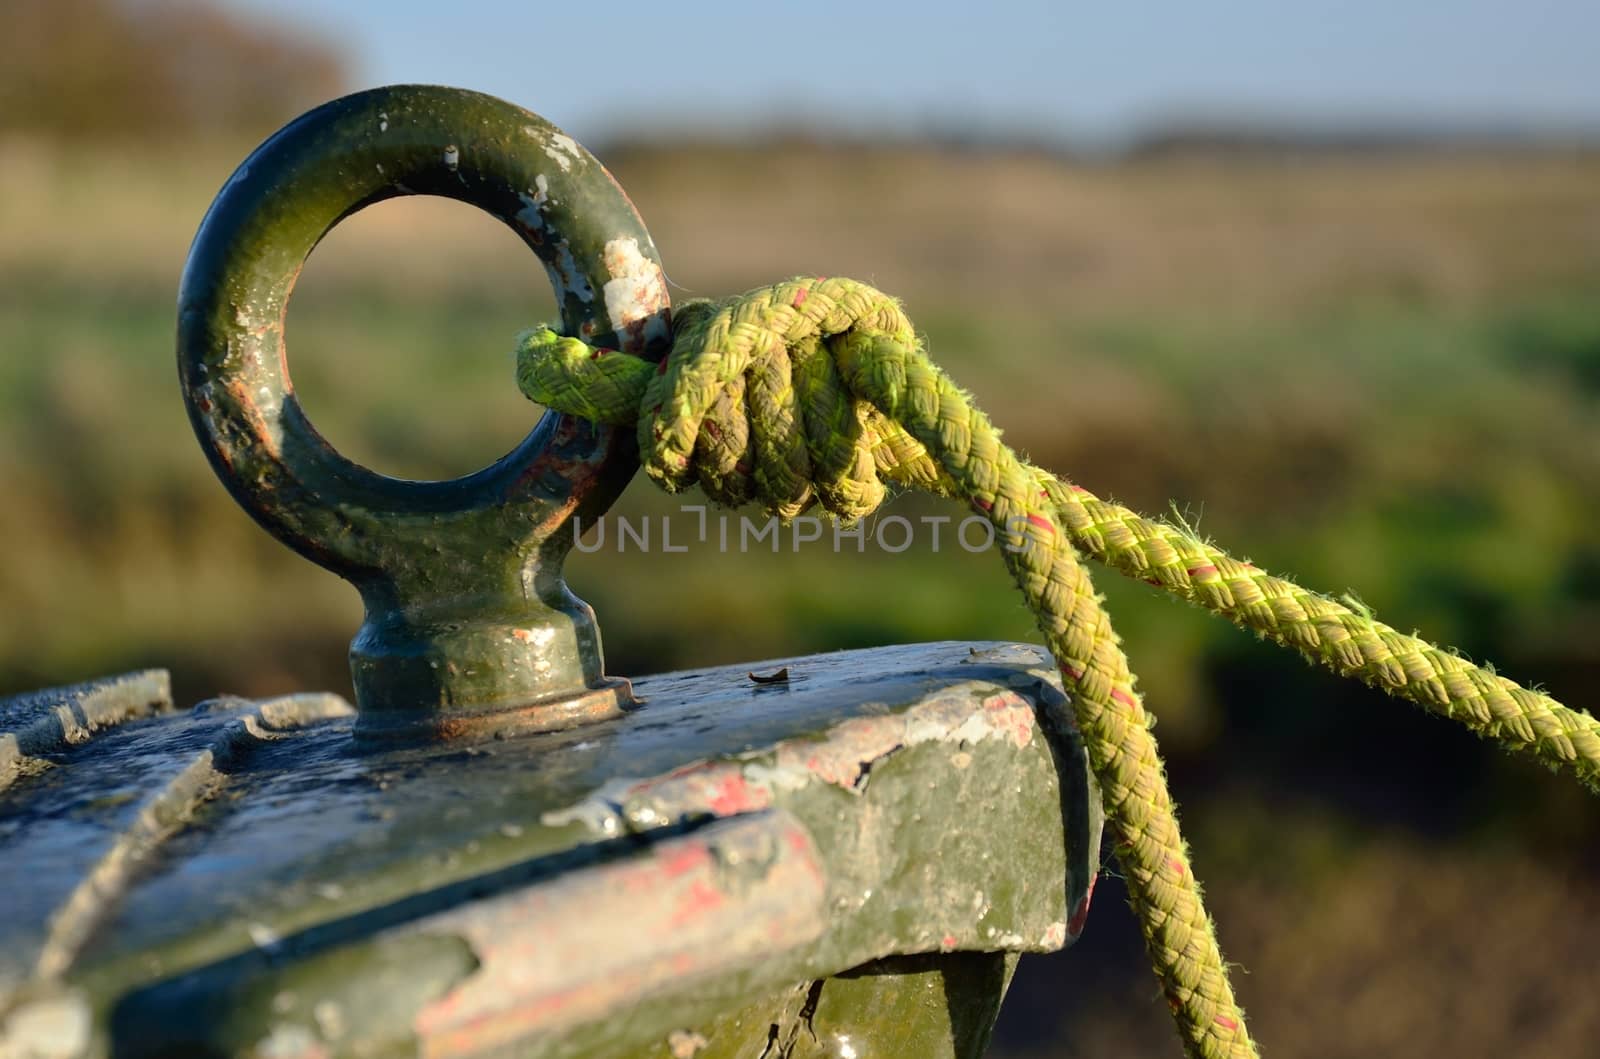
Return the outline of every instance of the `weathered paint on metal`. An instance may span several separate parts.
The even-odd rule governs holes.
[[[1,1042],[36,1025],[87,1020],[86,1055],[170,1054],[176,1049],[234,1055],[517,1054],[558,1059],[605,1055],[754,1054],[794,1033],[878,1044],[860,1055],[889,1055],[926,1035],[931,1055],[977,1056],[1017,952],[1050,950],[1070,941],[1067,919],[1086,898],[1098,863],[1099,803],[1054,670],[1042,649],[1016,645],[936,644],[771,661],[757,671],[790,670],[787,683],[754,684],[741,666],[642,679],[639,711],[579,729],[449,745],[352,744],[348,709],[317,709],[290,724],[279,705],[214,707],[126,724],[115,734],[61,751],[54,766],[0,795],[0,885],[27,898],[0,922]],[[143,807],[191,790],[193,800],[115,873],[85,930],[44,976],[37,965],[58,912],[140,824]],[[181,781],[208,755],[217,773],[204,785]],[[899,1029],[869,1027],[873,1008],[894,1011]],[[833,1054],[806,1040],[769,1054]],[[954,992],[942,1001],[916,1002],[937,980]],[[918,971],[878,960],[919,956]],[[27,886],[6,873],[33,864]]]
[[[630,201],[595,158],[544,119],[490,96],[433,86],[395,86],[351,95],[310,111],[269,139],[238,168],[206,214],[185,267],[179,297],[178,361],[191,420],[212,465],[232,494],[258,522],[300,553],[351,581],[361,592],[367,616],[351,647],[352,668],[363,734],[468,738],[492,730],[555,728],[617,715],[631,702],[625,682],[606,679],[593,612],[567,589],[561,573],[576,516],[593,521],[611,504],[637,467],[631,434],[551,413],[509,455],[482,471],[450,482],[409,482],[378,475],[342,457],[318,435],[296,402],[287,365],[283,328],[290,295],[307,254],[337,222],[367,205],[399,195],[436,194],[474,204],[510,226],[545,264],[568,332],[647,356],[661,355],[670,337],[669,300],[656,249]]]
[[[411,1027],[425,1057],[470,1055],[600,1020],[626,1009],[637,998],[739,969],[756,953],[786,953],[813,941],[824,931],[827,878],[809,832],[789,815],[780,813],[713,822],[686,835],[656,843],[637,856],[572,872],[554,882],[436,915],[410,929],[465,938],[480,962],[476,973],[416,1012]]]

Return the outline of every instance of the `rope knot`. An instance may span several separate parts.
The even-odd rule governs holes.
[[[1145,518],[1019,459],[984,415],[925,355],[897,300],[847,279],[796,279],[722,302],[691,302],[676,313],[673,349],[660,365],[539,330],[523,338],[518,361],[519,383],[530,398],[554,409],[609,423],[636,424],[646,473],[671,492],[698,482],[712,499],[733,506],[754,499],[786,519],[817,502],[846,521],[860,518],[878,506],[889,480],[960,498],[987,517],[1070,692],[1072,719],[1098,781],[1135,911],[1191,1057],[1242,1059],[1256,1055],[1190,865],[1150,725],[1118,637],[1076,550],[1250,628],[1324,666],[1459,721],[1485,736],[1525,750],[1600,791],[1600,721],[1379,621],[1365,608],[1322,596],[1232,557],[1185,526]]]
[[[904,358],[920,355],[920,342],[897,300],[865,284],[842,278],[798,278],[719,302],[692,301],[675,310],[673,349],[659,365],[538,328],[522,337],[518,358],[518,382],[529,399],[588,419],[637,427],[642,465],[651,478],[672,493],[697,482],[712,500],[732,507],[755,501],[783,519],[792,518],[816,504],[845,521],[855,521],[876,509],[886,495],[885,480],[947,494],[949,483],[921,444],[864,396],[905,384]]]

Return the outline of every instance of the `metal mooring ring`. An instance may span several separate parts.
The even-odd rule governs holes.
[[[289,298],[305,259],[334,224],[370,204],[400,195],[436,194],[475,205],[510,226],[542,260],[554,286],[566,332],[649,356],[660,356],[670,339],[669,301],[659,259],[648,232],[623,191],[591,154],[543,118],[491,96],[436,86],[396,86],[356,93],[321,106],[284,127],[249,156],[217,195],[195,238],[181,281],[177,346],[180,377],[192,423],[212,466],[237,501],[263,526],[299,553],[355,583],[366,605],[366,620],[351,646],[352,670],[363,732],[418,729],[451,735],[487,726],[553,727],[613,712],[627,701],[625,682],[605,680],[593,612],[565,587],[560,566],[572,543],[572,517],[599,518],[637,468],[632,434],[550,412],[512,452],[482,471],[450,481],[414,482],[377,474],[340,455],[314,430],[293,393],[285,358],[284,325]]]

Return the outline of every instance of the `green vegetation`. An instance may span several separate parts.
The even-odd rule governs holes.
[[[938,358],[1032,459],[1151,513],[1177,508],[1237,553],[1327,591],[1353,590],[1389,622],[1455,645],[1578,706],[1592,706],[1600,664],[1600,158],[1575,155],[1165,159],[1087,166],[1046,157],[799,147],[601,150],[645,215],[684,296],[736,290],[799,271],[855,275],[902,295]],[[1238,988],[1271,1055],[1463,1054],[1582,1055],[1595,1025],[1566,1013],[1600,988],[1592,879],[1600,806],[1408,709],[1336,683],[1202,615],[1107,573],[1100,578],[1153,708],[1228,954],[1253,971]],[[359,617],[354,592],[265,537],[225,497],[188,432],[172,365],[173,297],[185,246],[207,202],[248,145],[88,150],[0,140],[0,666],[0,693],[138,665],[171,664],[183,695],[349,686],[342,655]],[[515,332],[552,313],[542,273],[510,234],[456,204],[403,202],[378,207],[338,230],[307,268],[288,328],[294,377],[311,417],[343,451],[384,471],[422,477],[464,473],[510,447],[535,419],[511,380]],[[921,532],[906,554],[833,552],[827,540],[792,552],[617,554],[615,542],[569,563],[570,582],[599,612],[612,671],[624,673],[925,638],[1029,637],[1029,622],[995,555],[972,555]],[[1023,973],[997,1054],[1171,1054],[1168,1026],[1111,882],[1085,940],[1052,977]],[[637,482],[614,514],[636,520],[678,508]],[[908,518],[961,512],[917,496],[893,507]],[[674,541],[693,538],[694,516],[674,515]],[[1032,1030],[1084,1049],[1037,1045]]]

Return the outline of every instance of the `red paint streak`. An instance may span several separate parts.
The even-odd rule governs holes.
[[[662,359],[658,364],[656,372],[658,376],[666,374],[668,363],[666,359]],[[659,406],[657,406],[657,410],[659,411]]]
[[[725,903],[725,896],[705,880],[696,880],[685,892],[668,924],[670,928],[677,928],[711,914]]]
[[[972,503],[979,509],[987,513],[992,511],[992,502],[987,502],[980,498],[973,498]]]
[[[808,296],[808,289],[804,288],[800,288],[796,293],[792,301],[792,307],[799,309],[804,303]]]
[[[1075,907],[1066,929],[1069,935],[1073,937],[1080,936],[1085,926],[1090,907],[1090,902],[1087,897],[1080,900]]]
[[[1030,513],[1027,517],[1027,521],[1040,528],[1055,533],[1055,526],[1044,516]]]
[[[954,950],[958,943],[958,939],[952,934],[945,934],[941,940],[941,949],[945,951],[950,951]]]
[[[1225,1029],[1235,1033],[1239,1029],[1238,1024],[1236,1020],[1226,1016],[1220,1015],[1214,1017],[1214,1022]]]
[[[1033,728],[1031,710],[1023,699],[1011,693],[999,693],[982,700],[985,710],[994,715],[990,720],[997,728],[1008,733],[1015,746],[1025,747],[1031,740]]]
[[[1136,700],[1127,692],[1119,688],[1113,688],[1110,693],[1111,698],[1131,708],[1137,705]]]
[[[1076,905],[1067,926],[1068,934],[1073,937],[1080,936],[1085,926],[1098,876],[1094,874],[1090,880],[1085,894]]]
[[[1183,862],[1176,858],[1168,858],[1167,864],[1173,873],[1181,877],[1184,873],[1184,866]]]
[[[658,860],[659,872],[666,878],[674,878],[709,863],[711,856],[704,845],[692,845],[675,851]]]
[[[1060,663],[1059,667],[1063,675],[1074,681],[1081,680],[1083,675],[1082,671],[1078,671],[1073,669],[1064,663]]]
[[[764,807],[768,802],[759,789],[752,788],[738,771],[731,771],[719,780],[707,804],[712,812],[719,816],[727,816]]]
[[[515,1022],[509,1022],[503,1013],[493,1012],[465,1015],[457,1010],[459,1004],[449,1003],[453,998],[465,996],[466,991],[461,989],[419,1011],[413,1021],[413,1027],[418,1037],[435,1049],[431,1054],[466,1054],[477,1050],[483,1041],[500,1040],[513,1026],[535,1027],[595,992],[592,987],[579,987],[528,999],[515,1009]]]
[[[1069,486],[1069,489],[1073,492],[1083,494],[1088,493],[1088,490],[1083,487],[1074,484]]]
[[[1218,571],[1216,566],[1212,564],[1203,564],[1186,570],[1189,577],[1207,577],[1216,575]]]

